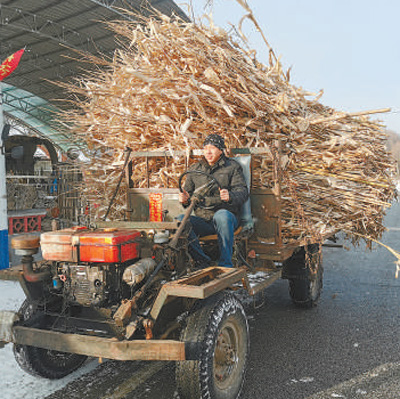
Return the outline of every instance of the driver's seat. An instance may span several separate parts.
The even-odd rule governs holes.
[[[241,210],[239,224],[238,228],[235,230],[234,235],[235,237],[242,233],[249,233],[253,230],[254,226],[254,222],[252,217],[251,208],[251,204],[250,195],[249,197],[243,205]],[[238,156],[233,159],[239,163],[242,167],[247,186],[249,192],[250,194],[251,173],[251,167],[250,169],[251,161],[251,156],[247,155],[248,156]],[[199,237],[200,242],[207,242],[217,240],[218,238],[217,234],[213,234],[215,235],[211,235]]]

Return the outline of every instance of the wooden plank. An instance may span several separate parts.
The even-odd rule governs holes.
[[[54,180],[54,177],[50,176],[36,175],[13,175],[7,174],[6,177],[8,179],[33,179],[50,180]]]
[[[13,266],[9,268],[0,270],[0,280],[11,280],[18,281],[19,277],[19,276],[22,272],[22,266],[20,263],[19,265]]]
[[[170,340],[148,340],[118,341],[114,339],[105,338],[74,334],[68,334],[38,329],[19,326],[15,326],[13,329],[15,339],[14,343],[33,346],[56,351],[75,353],[92,357],[98,357],[123,361],[138,360],[185,360],[185,342]]]
[[[238,269],[215,267],[211,267],[198,272],[194,275],[186,278],[168,283],[162,287],[150,312],[151,317],[156,320],[167,298],[172,296],[189,298],[204,299],[215,293],[223,290],[235,283],[242,280],[246,273],[244,269]],[[209,277],[211,280],[204,283],[201,282]]]
[[[258,282],[252,284],[252,282],[250,278],[246,275],[244,278],[244,283],[245,287],[250,295],[253,296],[259,292],[263,290],[272,284],[278,279],[281,277],[281,270],[277,270],[272,272],[267,276],[265,278],[261,278]]]
[[[245,269],[235,269],[234,272],[219,276],[213,281],[203,286],[204,296],[206,298],[214,294],[227,288],[233,284],[241,280],[246,274]]]
[[[172,151],[148,151],[132,152],[131,156],[136,158],[139,157],[173,157],[178,156],[182,157],[193,156],[203,156],[203,149],[193,149],[188,152],[186,151],[179,150],[171,152]],[[232,154],[241,155],[245,155],[250,154],[257,155],[270,154],[269,148],[265,148],[260,147],[260,148],[253,147],[251,148],[234,148],[230,149]]]
[[[125,221],[113,221],[109,222],[103,221],[96,221],[95,224],[97,228],[105,228],[109,227],[133,229],[178,229],[178,222],[147,222]]]
[[[214,267],[208,267],[208,268],[200,270],[188,276],[172,282],[171,281],[170,285],[199,285],[204,284],[205,279],[211,279],[216,277],[220,275],[225,272],[235,270],[230,268]]]

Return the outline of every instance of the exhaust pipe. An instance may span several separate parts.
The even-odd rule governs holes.
[[[26,281],[33,283],[41,282],[50,279],[51,275],[50,270],[46,270],[39,272],[35,272],[33,269],[33,256],[31,255],[24,255],[21,260],[23,268],[23,275]]]
[[[17,255],[23,255],[21,260],[23,268],[23,275],[26,281],[33,283],[41,282],[50,278],[51,276],[50,270],[46,270],[39,272],[35,272],[33,269],[33,255],[38,252],[40,239],[38,236],[22,235],[23,236],[14,237],[12,240],[12,247]]]

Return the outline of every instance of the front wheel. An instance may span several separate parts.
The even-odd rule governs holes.
[[[14,344],[14,355],[17,362],[24,371],[32,375],[50,379],[58,379],[62,378],[76,370],[86,361],[86,356],[62,352],[24,345]],[[32,321],[31,326],[41,328],[41,322],[40,311],[36,309],[32,303],[25,301],[19,311],[21,318],[25,321]]]
[[[201,303],[201,307],[194,312],[188,317],[186,328],[182,331],[181,340],[190,343],[195,343],[199,344],[198,360],[188,360],[177,363],[176,376],[178,391],[181,399],[234,399],[239,397],[243,386],[249,348],[249,332],[247,319],[242,304],[232,294],[218,294],[207,299]]]

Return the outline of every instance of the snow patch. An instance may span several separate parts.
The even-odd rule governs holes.
[[[31,399],[43,399],[52,393],[62,388],[78,377],[91,371],[98,366],[97,360],[88,361],[83,367],[66,377],[59,380],[49,380],[32,376],[23,371],[18,365],[14,357],[13,350],[13,345],[10,343],[0,349],[0,363],[2,366],[2,375],[0,381],[0,390],[2,399],[28,398]],[[0,280],[0,310],[6,310],[17,311],[20,307],[25,299],[25,295],[21,287],[18,282]]]
[[[314,377],[301,377],[301,378],[297,380],[298,379],[291,379],[290,382],[293,383],[310,383],[315,381]]]

